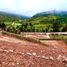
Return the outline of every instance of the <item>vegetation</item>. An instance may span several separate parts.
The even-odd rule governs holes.
[[[57,34],[50,35],[50,38],[53,39],[62,39],[60,40],[64,39],[67,39],[67,35],[58,34]]]
[[[45,12],[37,14],[30,18],[26,19],[21,18],[21,16],[14,15],[10,14],[11,15],[8,14],[0,13],[0,28],[1,28],[9,32],[15,33],[26,32],[67,32],[67,12],[59,12],[53,11],[55,12]]]
[[[0,22],[11,22],[21,20],[29,18],[26,16],[25,16],[14,14],[4,12],[0,12]]]
[[[53,39],[60,40],[64,40],[64,41],[67,45],[67,35],[55,34],[54,35],[50,35],[50,38]]]

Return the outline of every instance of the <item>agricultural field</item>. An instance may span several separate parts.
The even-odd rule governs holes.
[[[9,25],[10,25],[14,22],[4,22],[6,26]],[[17,26],[21,25],[21,23],[17,22],[15,22],[16,27]]]
[[[45,36],[47,35],[45,34],[40,33],[40,36],[39,34],[38,36],[39,32],[38,34],[36,33],[24,33],[23,32],[24,36],[16,34],[6,32],[2,32],[1,34],[0,32],[0,66],[3,67],[46,67],[44,66],[49,67],[67,67],[67,46],[63,40],[51,40],[47,38],[46,40]],[[45,39],[45,42],[43,39],[43,42],[38,39],[39,38],[41,39],[43,36]],[[33,38],[30,37],[32,36]]]

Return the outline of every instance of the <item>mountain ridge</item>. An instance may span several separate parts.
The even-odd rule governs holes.
[[[17,20],[21,20],[29,18],[30,17],[22,15],[11,13],[0,11],[0,19],[4,20],[2,21],[11,20],[12,21]]]
[[[37,13],[38,14],[33,15],[33,17],[44,16],[52,15],[57,16],[67,16],[67,11],[62,11],[52,10],[54,11],[49,11]]]

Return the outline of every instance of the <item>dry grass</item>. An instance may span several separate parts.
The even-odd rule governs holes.
[[[23,40],[29,41],[30,42],[37,43],[44,46],[48,46],[49,48],[49,45],[47,45],[39,40],[40,39],[29,38],[31,37],[25,37],[21,35],[17,34],[11,33],[4,31],[2,33],[3,35],[7,35],[13,37]]]

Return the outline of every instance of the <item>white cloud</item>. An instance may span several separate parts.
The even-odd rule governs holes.
[[[33,14],[39,12],[45,11],[46,9],[46,11],[49,10],[55,9],[58,5],[57,2],[58,4],[58,0],[51,0],[53,1],[49,0],[21,0],[19,6],[19,10],[24,10],[27,14],[27,12],[31,12],[28,14],[32,13]]]
[[[14,6],[14,0],[1,0],[0,2],[0,6],[6,7],[9,8],[10,6],[10,8]]]
[[[55,9],[62,9],[67,7],[63,5],[66,5],[67,4],[67,0],[62,1],[64,0],[0,0],[0,10],[3,9],[7,11],[13,12],[16,13],[28,15],[32,15],[38,12],[41,12]]]

